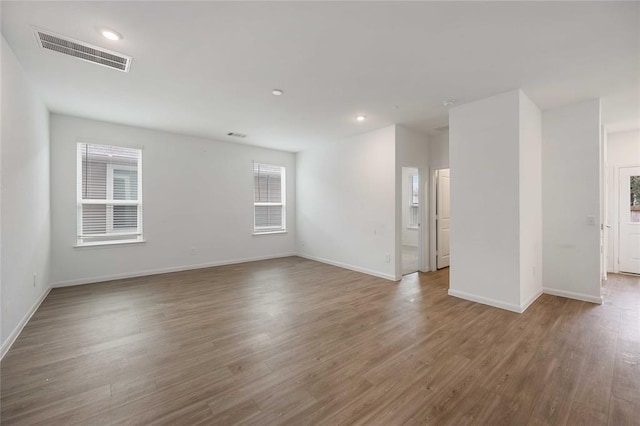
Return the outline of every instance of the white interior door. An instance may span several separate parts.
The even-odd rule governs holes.
[[[450,251],[449,247],[450,223],[450,169],[443,169],[437,171],[436,206],[436,258],[437,268],[440,269],[449,266],[450,262]]]
[[[623,167],[619,169],[619,271],[640,274],[640,167]]]

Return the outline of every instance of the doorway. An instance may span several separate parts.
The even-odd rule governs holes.
[[[619,220],[618,224],[619,234],[619,249],[618,253],[619,261],[619,271],[636,274],[640,274],[640,166],[633,167],[619,167]]]
[[[421,215],[420,178],[418,169],[413,167],[402,167],[402,195],[401,199],[402,207],[401,255],[402,276],[404,275],[416,272],[420,269],[421,243],[420,233],[421,223],[420,219]]]

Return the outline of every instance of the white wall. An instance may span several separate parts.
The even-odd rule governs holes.
[[[595,302],[601,302],[600,287],[600,141],[601,130],[599,98],[543,112],[542,165],[543,241],[543,283],[545,292]],[[589,225],[586,219],[593,216],[594,223]]]
[[[449,130],[430,134],[429,137],[429,166],[434,169],[444,169],[449,168]]]
[[[427,222],[429,207],[428,198],[429,178],[429,139],[427,135],[397,124],[396,129],[396,212],[397,217],[396,230],[397,237],[396,242],[396,278],[400,279],[402,275],[402,265],[401,252],[403,227],[402,222],[402,195],[407,187],[402,185],[402,167],[413,167],[419,170],[419,185],[421,189],[420,200],[421,205],[419,214],[421,226],[416,236],[418,240],[423,238],[423,248],[419,262],[419,270],[424,271],[429,271],[429,236]]]
[[[450,286],[449,294],[513,310],[518,310],[521,302],[519,284],[520,277],[519,168],[519,91],[513,91],[452,108],[449,113],[450,132],[449,136],[451,177]]]
[[[396,236],[395,188],[396,182],[395,125],[385,128],[350,138],[340,140],[301,152],[296,155],[297,171],[297,199],[298,251],[302,256],[395,280]]]
[[[520,201],[519,205],[520,221],[520,284],[521,288],[520,301],[521,306],[525,307],[541,294],[542,290],[542,188],[541,141],[542,135],[541,111],[524,93],[520,92],[520,113],[519,121],[520,125],[519,158],[519,185]]]
[[[49,185],[49,113],[26,78],[12,50],[2,37],[1,52],[1,85],[2,89],[1,104],[2,115],[1,130],[1,241],[0,245],[1,257],[1,338],[3,355],[49,289],[50,228]],[[35,286],[33,275],[37,274]]]
[[[295,155],[290,153],[198,138],[54,114],[51,118],[52,280],[55,285],[72,284],[171,270],[287,255],[295,252]],[[76,145],[78,138],[87,138],[99,143],[142,148],[143,210],[144,244],[74,248],[76,241]],[[253,193],[252,164],[253,160],[287,167],[287,234],[253,236]],[[196,254],[191,254],[191,248],[196,248]]]
[[[612,227],[608,229],[608,242],[607,271],[613,272],[617,272],[617,262],[613,261],[617,259],[618,249],[618,215],[619,211],[618,174],[617,168],[623,166],[640,165],[640,131],[636,131],[613,133],[608,134],[607,147],[606,181],[607,187],[606,191],[607,197],[608,225]]]

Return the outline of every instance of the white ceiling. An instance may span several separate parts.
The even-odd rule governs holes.
[[[398,123],[426,132],[447,124],[447,114],[441,103],[446,98],[466,102],[520,87],[543,109],[601,96],[603,100],[603,121],[613,131],[639,128],[640,64],[640,10],[638,2],[410,2],[404,3],[380,2],[258,2],[2,2],[2,32],[51,111],[210,138],[237,141],[225,135],[231,130],[249,135],[241,142],[297,152],[315,144]],[[134,57],[130,73],[119,72],[38,48],[30,25],[34,25]],[[96,29],[109,26],[123,34],[123,41],[106,41]],[[272,88],[283,88],[285,95],[278,97],[271,95]],[[354,121],[357,114],[368,116],[364,123]]]

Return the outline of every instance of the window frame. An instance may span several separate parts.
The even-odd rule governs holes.
[[[286,167],[284,166],[255,161],[252,164],[252,187],[253,209],[253,235],[263,235],[283,233],[287,233],[286,220]],[[255,164],[281,168],[280,169],[280,178],[281,182],[280,187],[280,202],[256,202],[255,199],[256,188],[255,179]],[[256,226],[256,207],[261,207],[263,206],[269,207],[278,206],[281,208],[281,226],[264,226],[260,227]]]
[[[122,146],[100,141],[78,139],[76,143],[76,201],[77,205],[76,214],[77,229],[76,234],[76,247],[83,247],[124,244],[141,243],[145,242],[143,235],[142,166],[143,149],[139,147]],[[82,199],[82,192],[83,177],[82,168],[82,156],[78,146],[87,144],[130,149],[139,151],[139,156],[137,160],[137,166],[106,164],[106,199]],[[137,200],[113,200],[113,169],[120,170],[137,171]],[[82,234],[83,226],[83,219],[82,214],[84,205],[105,205],[106,215],[105,224],[106,230],[105,234]],[[137,205],[137,226],[135,232],[120,232],[114,231],[113,220],[113,206],[124,206]],[[132,238],[120,238],[128,236]]]

